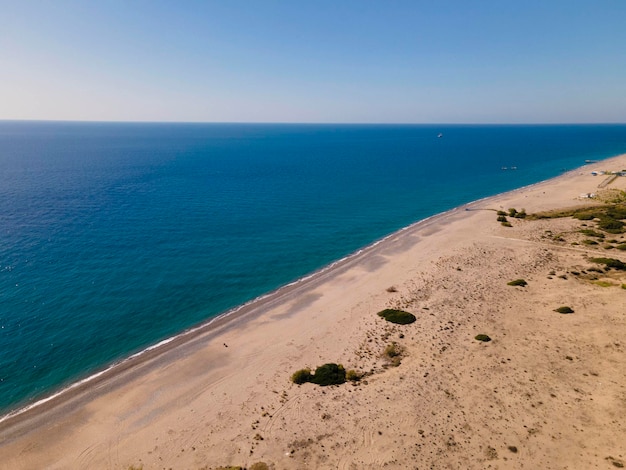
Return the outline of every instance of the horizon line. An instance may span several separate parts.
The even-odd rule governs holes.
[[[613,121],[599,122],[343,122],[287,121],[181,121],[123,120],[103,120],[51,119],[10,119],[0,118],[0,122],[28,122],[51,123],[82,123],[105,124],[193,124],[202,125],[213,124],[220,125],[224,124],[233,125],[308,125],[359,126],[469,126],[550,126],[575,125],[626,125],[626,121],[622,122]]]

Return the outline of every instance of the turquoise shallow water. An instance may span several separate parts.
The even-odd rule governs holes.
[[[0,409],[5,411],[86,375],[103,366],[307,274],[413,222],[464,203],[552,177],[583,164],[586,159],[600,159],[626,152],[626,126],[408,126],[175,124],[0,122]]]

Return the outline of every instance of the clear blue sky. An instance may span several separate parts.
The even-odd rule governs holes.
[[[626,0],[428,0],[237,1],[139,0],[58,1],[0,0],[0,119],[51,119],[74,120],[247,122],[516,123],[626,122]]]

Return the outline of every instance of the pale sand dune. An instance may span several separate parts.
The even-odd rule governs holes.
[[[569,173],[556,179],[461,208],[401,232],[351,260],[300,285],[286,289],[226,321],[172,343],[56,400],[0,424],[0,467],[10,469],[126,469],[132,465],[150,469],[194,469],[233,465],[249,466],[261,460],[276,469],[446,468],[555,469],[617,468],[626,462],[626,290],[619,288],[624,279],[613,276],[614,287],[602,287],[572,274],[593,265],[584,258],[596,252],[626,260],[624,252],[554,241],[545,234],[577,231],[582,222],[569,219],[531,221],[513,219],[511,229],[497,224],[494,209],[524,208],[529,212],[591,203],[577,198],[582,193],[594,193],[603,176],[590,176],[591,169],[626,169],[626,155]],[[327,362],[340,362],[348,369],[374,372],[359,383],[332,387],[291,384],[290,373],[305,366],[314,367]],[[393,327],[375,315],[386,307],[401,307],[417,315],[417,323]],[[406,354],[399,367],[387,367],[380,353],[393,340],[404,347]],[[507,281],[520,277],[529,281],[526,288],[506,286]],[[575,308],[571,316],[552,311],[563,304]],[[473,339],[479,333],[487,333],[493,340],[484,344]],[[626,188],[626,178],[618,178],[609,188]]]

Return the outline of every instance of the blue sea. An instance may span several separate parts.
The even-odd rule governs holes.
[[[409,224],[464,203],[543,180],[584,164],[586,159],[600,160],[626,151],[626,125],[510,126],[202,124],[31,122],[0,121],[0,413],[24,405],[146,347],[306,275]]]

